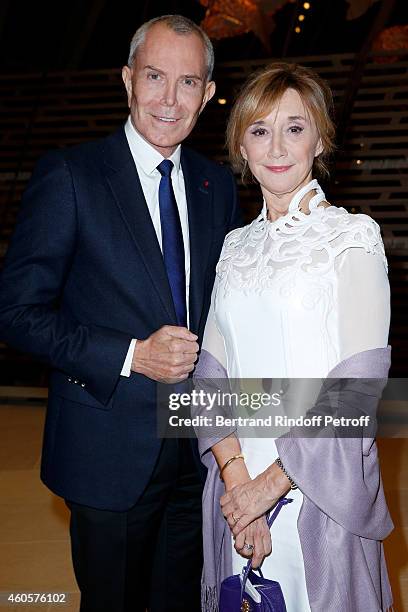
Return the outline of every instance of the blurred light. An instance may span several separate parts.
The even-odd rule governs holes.
[[[300,33],[301,31],[301,29],[298,25],[296,28],[295,26],[295,31],[296,33]]]
[[[304,21],[305,17],[303,14],[301,14],[298,16],[298,20],[300,21]]]
[[[352,207],[351,210],[352,213],[355,213],[356,212],[356,208]]]
[[[304,2],[303,7],[306,10],[310,9],[310,5],[311,6],[309,2]]]
[[[363,160],[360,159],[356,160],[356,164],[359,165],[363,164],[362,163],[362,161]]]
[[[364,143],[360,143],[360,147],[363,148],[365,146]]]
[[[218,98],[217,102],[219,103],[217,104],[224,105],[227,103],[227,100],[224,98]]]

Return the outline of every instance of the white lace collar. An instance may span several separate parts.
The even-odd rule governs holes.
[[[293,197],[289,205],[288,210],[288,214],[295,211],[300,211],[299,206],[301,201],[306,194],[313,190],[317,193],[310,199],[308,207],[310,211],[316,209],[321,202],[326,200],[325,194],[316,179],[313,179],[299,190]],[[267,207],[265,199],[263,201],[263,207],[261,213],[261,218],[265,221],[267,221]]]
[[[267,289],[277,288],[280,283],[288,283],[292,286],[295,279],[311,274],[316,278],[322,279],[323,275],[333,275],[335,258],[349,248],[362,247],[366,252],[379,254],[387,267],[379,227],[371,218],[363,214],[351,215],[343,208],[318,206],[326,197],[315,179],[297,192],[291,202],[288,212],[274,221],[267,221],[266,216],[266,206],[260,215],[248,225],[234,230],[226,237],[216,270],[219,284],[225,295],[232,288],[247,291],[261,292]],[[318,192],[311,200],[310,213],[304,213],[297,208],[303,196],[313,188]]]

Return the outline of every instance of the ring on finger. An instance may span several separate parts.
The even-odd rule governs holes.
[[[254,545],[246,542],[244,542],[244,544],[243,549],[249,551],[247,552],[252,552],[254,549]]]

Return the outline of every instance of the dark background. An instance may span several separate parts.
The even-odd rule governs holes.
[[[147,20],[162,14],[179,13],[189,17],[198,23],[204,18],[205,8],[196,0],[134,0],[130,2],[122,0],[42,0],[35,2],[28,0],[2,0],[0,8],[0,72],[20,72],[56,70],[68,68],[84,69],[118,67],[126,62],[130,40],[137,27]],[[275,14],[275,28],[270,37],[272,57],[314,55],[335,53],[356,52],[361,48],[382,3],[378,1],[360,18],[350,21],[346,20],[347,4],[346,0],[310,0],[311,8],[302,12],[306,15],[300,35],[293,32],[294,21],[304,2],[292,2],[286,5]],[[217,62],[265,58],[265,50],[255,34],[249,33],[244,35],[215,42]],[[388,26],[407,23],[407,0],[388,1],[394,7],[387,22]]]
[[[322,185],[330,201],[353,212],[369,214],[380,224],[389,264],[392,304],[390,343],[393,347],[393,376],[406,376],[408,357],[408,171],[408,50],[402,51],[398,58],[376,58],[366,53],[377,30],[407,23],[408,0],[378,0],[360,19],[346,20],[347,0],[309,0],[311,9],[302,11],[303,0],[288,3],[276,13],[268,52],[253,33],[215,41],[217,94],[201,116],[189,141],[194,148],[221,163],[229,163],[224,144],[226,123],[234,95],[249,74],[273,58],[288,57],[313,68],[329,81],[334,93],[338,144],[329,180]],[[22,193],[38,158],[49,150],[103,137],[124,123],[128,113],[124,88],[120,76],[120,68],[127,60],[130,40],[135,31],[144,21],[162,14],[181,13],[200,23],[206,12],[197,0],[146,0],[129,2],[122,0],[87,0],[55,1],[0,0],[0,268],[17,218]],[[0,385],[45,386],[47,373],[44,366],[0,342]],[[243,186],[237,176],[241,203],[246,223],[257,215],[262,199],[256,184]],[[293,32],[300,12],[305,15],[300,34]],[[218,98],[225,98],[226,105],[217,104]]]

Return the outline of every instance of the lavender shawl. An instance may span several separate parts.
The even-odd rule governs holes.
[[[275,441],[283,463],[302,491],[304,498],[298,521],[298,529],[304,561],[307,591],[312,612],[367,612],[386,612],[392,608],[392,596],[385,561],[382,541],[391,532],[393,525],[387,509],[379,468],[376,442],[371,438],[355,438],[299,437],[299,432],[293,430]],[[223,579],[232,574],[231,533],[221,513],[219,500],[224,491],[217,466],[210,448],[227,434],[224,430],[219,438],[199,438],[201,459],[209,470],[203,494],[203,522],[204,566],[202,580],[202,611],[207,612],[218,612],[219,588]],[[361,411],[364,398],[364,412],[374,414],[387,377],[390,363],[390,348],[363,351],[341,362],[328,375],[326,392],[332,391],[329,379],[379,379],[377,384],[364,385],[364,380],[355,390],[351,381],[348,397]],[[211,354],[203,350],[194,378],[221,379],[227,376],[226,371]],[[324,409],[325,393],[316,407],[320,414]]]

